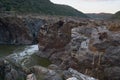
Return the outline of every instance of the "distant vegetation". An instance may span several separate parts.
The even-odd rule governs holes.
[[[120,19],[120,11],[119,11],[115,13],[112,17],[112,19]]]
[[[18,13],[36,13],[48,15],[55,15],[70,16],[77,16],[87,18],[87,16],[81,12],[80,12],[75,9],[71,7],[66,5],[62,5],[54,4],[48,0],[0,0],[0,11],[14,11]]]

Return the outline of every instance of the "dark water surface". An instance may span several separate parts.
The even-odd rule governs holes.
[[[40,65],[44,67],[46,67],[52,63],[48,60],[49,59],[43,58],[38,57],[35,53],[39,52],[38,51],[38,46],[36,45],[25,45],[27,46],[23,45],[0,45],[0,58],[7,57],[7,61],[8,59],[11,63],[11,61],[14,63],[22,65],[20,66],[30,67],[36,65]]]
[[[15,50],[24,48],[26,46],[21,45],[17,46],[19,45],[0,45],[0,58],[7,56],[13,53]]]

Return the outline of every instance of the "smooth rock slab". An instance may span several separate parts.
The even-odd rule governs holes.
[[[69,70],[63,72],[64,76],[65,79],[68,80],[99,80],[92,77],[88,76],[78,72],[78,71],[75,70],[71,68],[67,69]]]

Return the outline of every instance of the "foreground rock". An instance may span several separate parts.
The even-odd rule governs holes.
[[[67,80],[98,80],[92,77],[90,77],[86,75],[82,74],[75,70],[71,68],[69,68],[68,71],[65,71],[64,74],[67,79],[68,75],[65,74],[69,74],[69,77],[71,74],[71,78],[70,76]]]
[[[63,80],[62,77],[57,71],[49,69],[39,66],[35,66],[31,68],[31,71],[37,76],[37,80],[40,80],[38,79],[43,80]]]
[[[71,38],[71,28],[76,26],[74,22],[70,22],[66,23],[62,21],[59,21],[54,24],[52,25],[46,25],[42,27],[41,27],[39,35],[39,47],[40,51],[43,51],[38,55],[45,57],[49,57],[54,51],[58,49],[62,49],[63,48],[70,42]],[[53,50],[54,48],[55,50]]]
[[[105,24],[100,22],[100,24],[95,22],[96,21],[88,21],[88,23],[84,24],[80,24],[84,22],[85,21],[78,23],[80,22],[68,22],[60,21],[56,23],[53,23],[55,24],[44,26],[41,30],[40,28],[39,39],[39,53],[38,55],[42,57],[46,57],[50,59],[52,62],[52,63],[57,65],[66,70],[67,69],[72,68],[77,70],[83,73],[94,77],[101,80],[118,80],[120,79],[119,74],[119,71],[117,72],[116,73],[118,73],[118,75],[110,75],[115,72],[112,69],[111,74],[107,74],[109,75],[103,74],[109,72],[110,69],[108,68],[115,67],[120,67],[120,62],[119,57],[120,57],[119,53],[120,47],[120,32],[119,30],[115,31],[110,30],[111,26],[109,26],[106,22]],[[71,78],[69,79],[71,79],[75,78],[71,76]],[[114,77],[116,76],[117,78]]]
[[[25,73],[18,69],[17,71],[14,67],[16,66],[12,66],[10,63],[3,59],[0,59],[0,79],[5,80],[18,80],[19,79],[24,80],[25,78]]]
[[[45,80],[98,80],[96,79],[95,79],[86,75],[82,74],[71,68],[67,69],[69,70],[54,69],[50,69],[39,66],[35,66],[31,68],[32,72],[36,75],[37,75],[37,79],[40,80],[38,79]]]

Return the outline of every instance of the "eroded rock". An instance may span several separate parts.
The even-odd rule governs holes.
[[[22,19],[14,17],[2,17],[4,18],[0,18],[0,44],[31,44],[33,39],[31,34],[28,29],[24,23]]]
[[[60,24],[58,24],[59,22],[51,25],[47,25],[47,28],[44,26],[43,30],[44,28],[43,32],[40,33],[41,39],[39,39],[39,49],[41,53],[37,55],[41,55],[46,57],[50,59],[52,63],[57,65],[61,68],[67,70],[65,69],[71,68],[75,69],[81,72],[97,78],[101,80],[107,79],[104,77],[106,77],[104,73],[103,75],[104,69],[108,68],[112,66],[119,66],[119,54],[120,38],[119,34],[120,35],[119,31],[115,32],[110,31],[106,25],[105,24],[99,25],[101,24],[97,23],[90,21],[92,22],[85,25],[79,25],[75,24],[76,26],[70,28],[66,27],[69,26],[68,23],[65,22],[60,28],[55,28]],[[64,37],[58,37],[58,33],[61,33],[62,35],[66,35],[66,33],[69,33],[69,38],[67,39]],[[66,79],[73,77],[68,74],[69,77],[65,78]],[[48,31],[48,32],[46,31],[47,29]],[[63,42],[60,41],[64,40],[63,41]],[[49,34],[47,33],[50,32]],[[67,30],[68,28],[68,32]],[[65,39],[65,43],[64,41]],[[58,46],[59,44],[59,48]],[[84,80],[84,78],[82,79]],[[92,79],[91,77],[90,79]],[[51,38],[53,39],[50,39]]]

